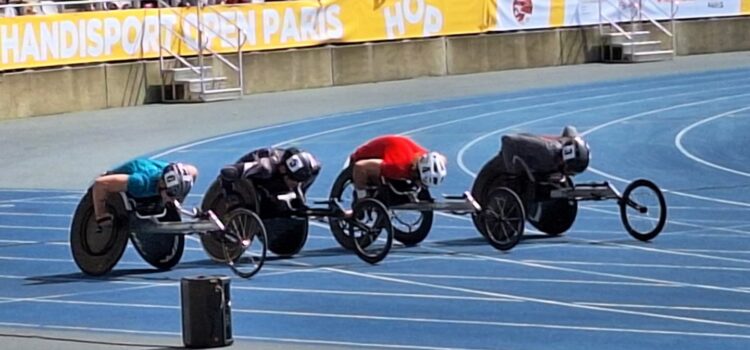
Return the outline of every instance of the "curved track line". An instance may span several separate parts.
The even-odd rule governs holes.
[[[716,115],[692,124],[680,131],[675,138],[675,144],[679,151],[687,157],[701,164],[720,170],[741,176],[750,177],[750,173],[745,172],[721,166],[707,161],[692,154],[685,149],[682,144],[682,140],[685,134],[694,128],[708,122],[729,116],[746,110],[750,110],[750,106],[742,108]]]

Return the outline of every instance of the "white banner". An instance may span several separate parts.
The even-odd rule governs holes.
[[[552,6],[553,0],[497,0],[497,11],[498,17],[496,29],[501,31],[540,28],[549,28],[554,26],[552,22],[553,15]]]
[[[636,20],[646,20],[650,18],[656,20],[662,20],[669,19],[673,10],[675,19],[699,18],[729,16],[736,16],[742,14],[742,0],[675,0],[673,4],[671,0],[600,0],[566,0],[564,26],[594,25],[600,23],[600,3],[601,5],[602,22],[607,23],[607,19],[617,22]],[[638,18],[638,7],[643,7],[643,15]]]

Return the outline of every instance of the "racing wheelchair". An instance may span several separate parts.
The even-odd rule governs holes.
[[[514,196],[519,200],[497,203],[504,211],[518,213],[537,229],[550,236],[561,235],[573,225],[577,215],[579,201],[587,201],[616,200],[623,226],[630,235],[639,241],[650,241],[662,231],[666,222],[667,208],[663,194],[657,185],[646,179],[638,179],[628,184],[621,194],[609,181],[574,184],[573,175],[560,172],[534,172],[522,158],[515,155],[512,159],[512,169],[507,165],[502,150],[483,166],[475,179],[472,189],[472,194],[480,204],[488,205],[497,200],[497,192],[503,192],[508,196]],[[488,235],[483,217],[474,215],[473,222],[482,235]],[[524,234],[522,230],[516,233],[520,236]]]
[[[177,200],[163,205],[161,197],[135,198],[124,193],[110,194],[105,201],[107,210],[113,217],[111,232],[98,232],[94,213],[92,190],[90,187],[77,206],[71,225],[70,241],[73,258],[80,270],[89,275],[96,276],[104,275],[113,269],[124,254],[129,237],[138,254],[148,263],[159,270],[168,270],[177,265],[183,255],[185,240],[184,236],[190,234],[198,234],[205,243],[207,236],[216,245],[203,248],[213,260],[224,262],[240,277],[248,278],[256,274],[262,268],[266,255],[266,231],[260,218],[252,211],[242,208],[236,208],[218,215],[211,211],[185,210]]]
[[[407,246],[412,246],[420,243],[427,237],[431,229],[435,211],[443,211],[458,215],[470,215],[481,218],[482,232],[491,245],[497,249],[505,251],[510,249],[517,244],[521,236],[515,233],[523,231],[524,221],[521,213],[505,212],[499,204],[509,201],[517,201],[516,208],[520,207],[520,199],[511,192],[506,190],[493,191],[486,196],[493,199],[483,206],[468,191],[460,195],[443,195],[443,201],[439,202],[434,199],[428,189],[406,180],[387,180],[381,178],[381,184],[367,188],[369,198],[374,198],[383,203],[391,213],[395,240]],[[352,178],[352,166],[346,166],[336,179],[330,193],[330,199],[343,203],[358,203],[354,192]],[[378,237],[371,237],[366,240],[353,240],[339,220],[329,220],[330,228],[337,242],[346,249],[354,249],[353,243],[369,244],[376,241]],[[385,241],[389,246],[391,240],[386,237]],[[390,246],[384,249],[390,250]]]
[[[367,243],[368,237],[386,236],[391,241],[394,233],[388,210],[380,201],[373,199],[362,201],[353,207],[350,216],[335,199],[313,202],[316,207],[308,206],[302,189],[278,195],[273,195],[261,186],[257,186],[249,179],[240,179],[233,182],[230,189],[223,189],[218,179],[211,185],[204,198],[202,205],[203,210],[210,210],[219,214],[239,208],[257,213],[268,233],[266,245],[271,252],[281,257],[292,257],[301,251],[307,241],[310,219],[325,219],[339,221],[349,237],[358,237],[357,241],[347,242],[348,247],[358,247],[355,251],[359,258],[371,264],[379,263],[387,254],[387,250],[375,249]],[[207,251],[219,252],[221,243],[212,236],[202,236],[201,239]],[[386,246],[390,249],[390,243]]]

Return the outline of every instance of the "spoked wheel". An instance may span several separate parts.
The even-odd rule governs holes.
[[[392,247],[394,232],[389,212],[381,202],[371,198],[367,198],[357,202],[353,209],[353,217],[348,223],[348,236],[353,238],[352,243],[358,256],[363,260],[371,264],[375,264],[383,260],[387,255]]]
[[[353,195],[354,187],[352,180],[352,171],[350,167],[343,170],[336,179],[330,193],[329,198],[334,199],[339,202],[343,208],[352,208],[354,200]],[[331,231],[335,239],[341,247],[350,250],[354,250],[355,249],[353,240],[347,231],[347,220],[331,217],[328,220]]]
[[[70,244],[74,261],[81,271],[91,276],[99,276],[107,273],[118,263],[124,252],[128,241],[128,227],[126,218],[115,215],[112,228],[109,232],[97,233],[97,224],[95,218],[91,190],[81,200],[75,212],[72,222],[70,233]],[[111,205],[112,201],[107,200],[107,209],[108,213],[118,213],[118,209]]]
[[[661,191],[653,182],[643,179],[638,179],[627,186],[623,193],[622,198],[619,202],[621,218],[624,226],[628,233],[635,238],[642,241],[648,241],[654,238],[661,232],[665,225],[666,221],[667,209],[665,200]]]
[[[266,245],[267,239],[265,228],[260,218],[253,212],[247,209],[241,208],[237,208],[228,213],[223,219],[226,231],[210,233],[220,235],[219,240],[223,243],[224,259],[232,270],[239,276],[245,278],[249,278],[256,274],[262,267],[267,253],[267,249]]]
[[[235,208],[240,207],[248,209],[257,212],[258,207],[256,194],[253,187],[247,183],[240,183],[236,185],[238,190],[243,192],[230,199],[228,204],[223,191],[220,185],[219,181],[214,181],[205,194],[201,207],[203,211],[212,210],[217,217],[224,217]],[[200,237],[203,249],[213,261],[222,262],[226,262],[224,251],[224,245],[220,236],[212,234],[202,234]],[[241,250],[238,254],[242,254]]]
[[[479,214],[484,227],[485,236],[489,242],[494,248],[504,251],[512,249],[520,240],[523,234],[525,225],[525,214],[522,202],[518,195],[513,191],[506,187],[498,187],[491,191],[487,197],[485,206]]]

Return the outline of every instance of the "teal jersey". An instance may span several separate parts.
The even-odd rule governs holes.
[[[159,194],[159,190],[158,186],[161,179],[163,170],[167,167],[169,163],[163,161],[140,158],[128,162],[114,169],[113,172],[117,174],[125,174],[129,175],[127,187],[127,193],[134,197],[141,198],[155,196]]]

